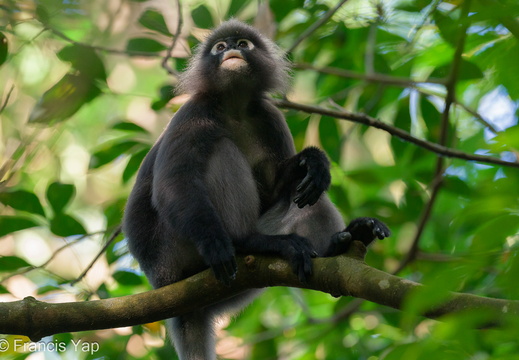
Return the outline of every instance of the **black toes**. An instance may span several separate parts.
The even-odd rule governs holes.
[[[236,261],[233,256],[230,260],[216,264],[212,265],[211,268],[214,274],[216,279],[221,282],[226,286],[230,286],[232,280],[236,279],[237,267]]]

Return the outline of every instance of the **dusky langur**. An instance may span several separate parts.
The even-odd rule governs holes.
[[[199,47],[180,80],[180,90],[192,96],[178,111],[142,163],[125,211],[124,228],[130,250],[154,288],[158,288],[186,278],[209,267],[219,281],[227,285],[234,279],[237,270],[235,254],[271,254],[285,258],[303,283],[312,275],[312,257],[337,255],[346,251],[352,239],[359,240],[368,245],[376,238],[382,239],[390,235],[389,229],[376,218],[357,218],[346,227],[341,215],[324,193],[330,185],[329,163],[325,154],[313,146],[296,153],[292,137],[282,114],[272,103],[267,94],[287,90],[289,64],[277,46],[253,28],[236,20],[230,20],[215,29]],[[226,301],[208,306],[167,321],[168,330],[181,360],[215,360],[214,325],[219,316],[231,313],[245,306],[259,291],[252,290]]]

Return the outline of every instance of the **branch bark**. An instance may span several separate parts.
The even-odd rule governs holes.
[[[359,123],[383,130],[394,136],[442,156],[490,164],[519,168],[519,161],[513,162],[490,156],[474,154],[470,154],[435,143],[417,138],[413,136],[409,133],[401,129],[380,121],[365,114],[349,112],[345,110],[341,111],[324,108],[319,106],[296,103],[283,99],[272,100],[276,106],[281,108],[298,110],[308,113],[319,114],[332,117],[339,119],[347,120]]]
[[[158,289],[139,294],[110,299],[81,302],[52,304],[39,301],[31,297],[16,302],[0,303],[0,334],[26,335],[34,341],[56,333],[71,332],[129,326],[156,321],[185,313],[212,303],[229,298],[248,289],[275,286],[286,286],[312,289],[328,293],[334,296],[353,296],[401,310],[405,297],[411,292],[423,285],[391,275],[368,266],[363,260],[366,249],[360,242],[355,242],[348,254],[332,258],[318,258],[314,260],[314,273],[308,284],[302,285],[286,261],[278,259],[250,255],[238,260],[238,276],[231,286],[227,288],[216,280],[209,270],[202,272],[180,282]],[[483,325],[494,325],[502,316],[519,315],[519,301],[495,299],[460,293],[449,293],[446,301],[432,309],[424,311],[424,316],[435,318],[448,314],[469,310],[488,310],[492,312],[493,322]]]

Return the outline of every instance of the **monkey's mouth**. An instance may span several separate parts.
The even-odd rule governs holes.
[[[241,53],[237,50],[228,50],[224,55],[221,63],[221,67],[232,70],[234,70],[247,65],[247,63]]]

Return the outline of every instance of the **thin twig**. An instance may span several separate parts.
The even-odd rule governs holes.
[[[53,33],[64,40],[74,45],[85,47],[96,50],[110,53],[115,54],[132,56],[143,57],[159,57],[163,56],[161,52],[154,52],[132,51],[115,49],[106,47],[93,45],[76,41],[72,39],[60,31],[56,29],[47,26],[46,28]]]
[[[491,156],[474,154],[470,154],[435,143],[420,139],[413,136],[407,132],[401,129],[380,121],[367,115],[360,113],[352,113],[345,110],[341,111],[334,110],[312,105],[308,105],[297,103],[282,99],[272,100],[276,106],[283,108],[292,109],[309,113],[321,114],[335,118],[352,121],[383,130],[394,136],[442,156],[455,158],[510,167],[519,168],[519,162],[513,162],[507,161]]]
[[[113,233],[108,240],[101,250],[100,250],[96,256],[91,262],[84,270],[79,276],[78,278],[71,282],[71,286],[77,283],[82,280],[101,256],[113,242],[121,232],[122,230],[122,226],[118,225],[115,229]]]
[[[311,26],[306,29],[294,42],[291,47],[287,51],[287,53],[291,53],[298,45],[308,37],[316,30],[325,23],[339,10],[342,5],[349,0],[341,0],[335,7],[327,11],[325,15],[317,21]]]
[[[452,64],[446,85],[447,92],[445,100],[445,106],[442,114],[440,135],[439,142],[440,146],[446,146],[448,139],[448,130],[450,118],[450,108],[455,102],[455,97],[456,85],[461,63],[469,21],[468,16],[470,5],[470,0],[466,0],[463,4],[461,18],[460,34],[453,59]],[[444,157],[439,156],[437,160],[435,172],[431,186],[431,196],[420,218],[415,236],[409,251],[394,274],[398,273],[410,263],[415,260],[419,250],[419,243],[424,230],[429,220],[440,189],[442,186],[445,169],[445,161]]]
[[[161,65],[167,72],[169,74],[174,76],[178,76],[178,72],[168,65],[168,61],[172,56],[172,52],[177,43],[180,36],[183,22],[182,12],[181,7],[180,0],[177,0],[176,3],[177,7],[178,19],[177,27],[171,44],[167,50],[167,54],[163,59]]]
[[[446,83],[446,79],[430,78],[424,81],[415,81],[405,77],[399,77],[378,73],[368,74],[364,74],[348,70],[332,67],[319,67],[306,63],[295,63],[292,68],[306,70],[311,70],[326,74],[347,78],[350,78],[362,80],[369,82],[377,82],[400,86],[407,87],[416,87],[423,84],[439,84],[443,85]]]
[[[13,84],[8,92],[6,97],[0,108],[0,114],[2,113],[8,104],[10,97],[15,87],[14,84]]]
[[[422,81],[417,81],[402,77],[398,77],[379,73],[367,74],[358,73],[353,71],[332,67],[317,67],[311,64],[305,63],[295,63],[292,68],[303,70],[310,70],[326,74],[347,78],[362,80],[366,82],[387,84],[396,86],[413,88],[426,95],[432,95],[441,97],[442,95],[432,92],[420,85],[433,84],[445,85],[447,80],[448,79],[432,78]],[[481,114],[455,99],[454,104],[460,107],[474,117],[484,126],[496,135],[498,131],[493,125],[483,118]]]
[[[55,259],[58,254],[67,248],[85,239],[99,234],[104,232],[97,232],[95,233],[85,234],[66,243],[62,246],[55,250],[49,258],[44,263],[37,266],[33,265],[29,266],[12,273],[1,279],[0,278],[0,283],[4,282],[10,278],[18,275],[22,275],[37,269],[44,269],[51,261]]]

